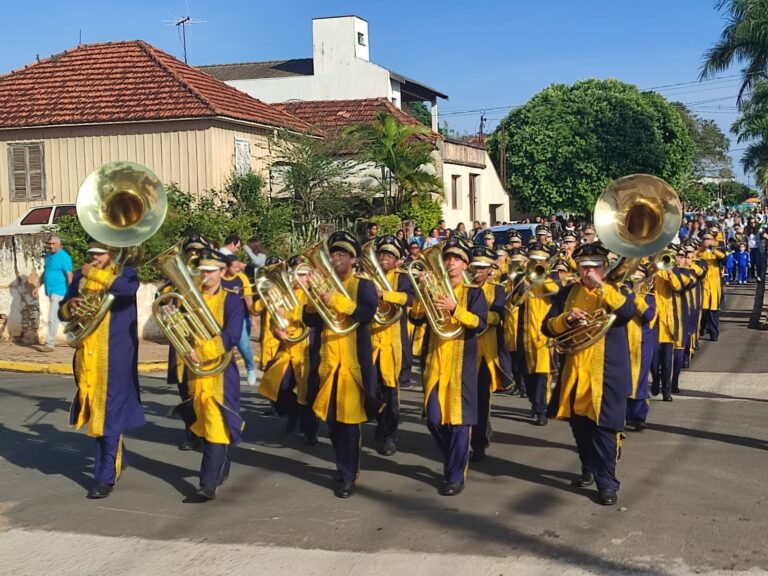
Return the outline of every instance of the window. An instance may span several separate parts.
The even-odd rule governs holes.
[[[359,45],[364,46],[366,45],[365,37],[365,33],[359,32],[357,34],[357,41]]]
[[[58,206],[54,212],[53,223],[57,223],[61,217],[66,216],[71,216],[76,217],[77,215],[76,206],[74,205]]]
[[[44,225],[49,223],[49,220],[52,209],[51,207],[46,207],[32,210],[25,216],[21,222],[21,225]]]
[[[250,172],[251,168],[250,140],[245,139],[241,139],[235,138],[235,171],[237,175],[242,176]]]
[[[470,213],[470,219],[474,221],[474,220],[478,219],[477,210],[477,194],[479,174],[470,174],[469,181],[469,191]]]
[[[42,141],[34,143],[8,144],[10,189],[10,201],[24,201],[45,199],[44,157]]]
[[[451,203],[452,209],[457,210],[461,208],[461,200],[460,179],[460,175],[452,175],[451,186]]]

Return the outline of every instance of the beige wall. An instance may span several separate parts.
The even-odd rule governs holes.
[[[189,121],[12,130],[0,130],[0,227],[9,224],[34,206],[57,203],[73,203],[81,184],[89,173],[103,164],[119,160],[132,161],[147,166],[165,183],[176,182],[183,190],[199,194],[208,189],[221,187],[234,166],[235,138],[249,139],[251,143],[252,170],[264,173],[268,164],[268,131],[262,128],[237,125],[218,121]],[[7,143],[44,141],[46,196],[44,200],[29,202],[10,202]]]

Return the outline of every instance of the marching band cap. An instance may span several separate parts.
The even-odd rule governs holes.
[[[107,245],[92,238],[88,238],[88,248],[87,253],[92,254],[102,254],[110,252],[114,249]]]
[[[496,256],[493,250],[485,246],[476,245],[472,250],[472,256],[471,265],[474,267],[497,267],[495,263]]]
[[[534,242],[529,244],[528,249],[528,258],[532,260],[536,260],[541,261],[547,260],[551,257],[551,253],[549,247],[542,243],[538,242]]]
[[[510,262],[524,262],[527,258],[527,254],[525,250],[526,249],[514,247],[516,248],[510,248],[509,251]]]
[[[267,258],[265,262],[265,266],[269,266],[272,265],[277,264],[283,261],[279,256],[271,256]]]
[[[203,236],[195,232],[192,232],[187,235],[183,241],[182,246],[182,251],[195,250],[200,250],[207,246],[211,246],[211,243]]]
[[[691,253],[696,252],[697,248],[697,246],[692,243],[688,242],[686,242],[683,246],[683,250],[687,253]]]
[[[570,263],[569,265],[568,261],[561,258],[558,258],[552,268],[553,271],[570,272],[571,270]]]
[[[211,271],[225,268],[228,264],[228,258],[217,250],[205,246],[200,253],[199,260],[198,269],[202,271]]]
[[[401,258],[405,257],[405,248],[403,242],[395,236],[390,234],[382,236],[376,239],[375,244],[377,254],[382,252],[391,254],[396,258]]]
[[[551,233],[549,229],[546,225],[540,224],[536,227],[535,231],[535,235],[547,235]]]
[[[486,230],[483,235],[483,238],[494,238],[495,241],[495,237],[494,233],[490,230]]]
[[[445,242],[442,251],[443,256],[453,255],[458,257],[468,264],[470,262],[472,255],[472,247],[464,238],[451,238]]]
[[[714,240],[714,236],[713,235],[710,231],[706,231],[700,236],[701,240],[708,240],[706,239]]]
[[[307,258],[300,254],[298,255],[294,255],[289,258],[288,263],[288,267],[291,269],[295,269],[298,264],[307,262]],[[309,272],[305,267],[296,273],[299,275],[305,275],[309,273]]]
[[[508,232],[507,239],[508,243],[515,242],[521,242],[522,244],[522,236],[517,230],[513,229]]]
[[[495,248],[495,254],[498,256],[508,256],[508,248],[505,246],[501,245]]]
[[[579,245],[574,251],[573,258],[579,265],[586,266],[598,266],[606,264],[608,260],[609,251],[599,242],[584,244]]]
[[[576,233],[568,231],[570,232],[565,232],[561,237],[561,242],[568,241],[577,242],[577,238]]]
[[[594,226],[590,224],[585,226],[582,229],[582,234],[593,233],[591,234],[596,234],[596,230]]]
[[[359,242],[352,234],[346,231],[337,231],[330,235],[327,244],[330,253],[340,250],[346,252],[355,258],[360,258],[362,250]]]

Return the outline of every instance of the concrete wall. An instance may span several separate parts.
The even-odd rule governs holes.
[[[36,344],[45,342],[49,312],[48,300],[41,289],[38,297],[32,297],[32,290],[42,271],[43,261],[42,256],[44,248],[42,236],[23,236],[9,237],[0,237],[0,339],[18,341],[25,344]],[[140,339],[162,341],[164,337],[150,315],[157,284],[141,284],[137,296],[138,329]],[[63,324],[59,324],[59,342],[64,345]]]

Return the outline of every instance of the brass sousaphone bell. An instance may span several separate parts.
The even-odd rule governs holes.
[[[675,238],[680,228],[682,219],[682,207],[676,192],[669,184],[660,178],[646,174],[636,174],[623,177],[611,183],[598,198],[593,213],[593,219],[597,236],[606,248],[620,257],[605,277],[607,281],[620,283],[629,278],[643,258],[661,251]],[[579,323],[550,342],[560,353],[571,354],[587,348],[592,345],[608,331],[617,317],[601,308],[590,314],[590,318]]]
[[[167,209],[167,199],[165,190],[157,176],[144,166],[131,162],[119,161],[103,165],[88,176],[79,189],[76,201],[77,217],[84,230],[97,241],[118,249],[114,261],[119,269],[126,265],[136,265],[143,254],[141,244],[155,234],[164,221]],[[81,290],[82,303],[76,316],[65,326],[65,334],[69,345],[76,348],[97,328],[111,307],[114,297],[105,290],[85,293]]]

